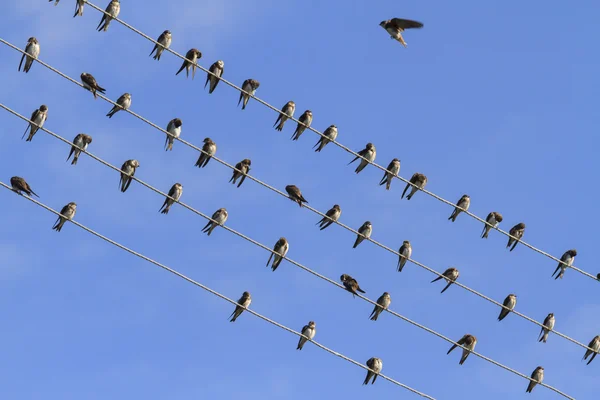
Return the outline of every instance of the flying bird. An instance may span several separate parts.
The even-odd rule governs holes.
[[[223,226],[226,221],[228,217],[228,213],[225,208],[221,208],[214,212],[211,218],[202,230],[203,233],[207,233],[208,236],[210,236],[213,230],[218,226]]]
[[[469,334],[465,334],[461,339],[448,350],[447,354],[449,354],[459,345],[465,346],[462,350],[462,355],[458,365],[463,365],[469,355],[474,349],[477,343],[477,338],[473,335]]]
[[[303,347],[306,342],[313,339],[316,333],[316,325],[314,321],[309,321],[308,324],[303,327],[301,332],[303,336],[301,336],[298,343],[297,350],[302,350]]]
[[[358,292],[362,293],[366,293],[365,291],[361,289],[357,281],[349,275],[345,274],[342,274],[340,278],[341,281],[343,285],[346,290],[353,294],[353,298],[357,293]]]
[[[541,342],[546,343],[549,334],[553,329],[555,325],[555,318],[553,313],[549,313],[545,319],[543,323],[543,327],[541,329],[540,336],[538,341]]]
[[[275,253],[271,253],[266,265],[267,267],[273,258],[272,267],[272,271],[276,270],[286,255],[289,249],[289,243],[285,237],[281,237],[276,243],[273,249]]]
[[[337,137],[338,133],[338,130],[336,125],[331,125],[323,132],[323,136],[320,136],[319,140],[318,141],[313,148],[317,147],[316,148],[315,152],[319,152],[331,141],[335,141]]]
[[[251,96],[254,96],[256,91],[260,87],[260,82],[256,80],[252,79],[246,79],[242,85],[242,92],[240,92],[240,96],[238,102],[238,106],[243,99],[242,110],[246,108],[248,102]]]
[[[129,160],[125,161],[121,168],[120,179],[120,189],[123,193],[127,190],[131,183],[136,170],[140,165],[138,161],[134,159]]]
[[[484,224],[483,232],[481,237],[483,238],[487,238],[489,233],[492,228],[492,227],[497,228],[499,224],[503,219],[502,215],[498,212],[490,212],[487,217],[485,221],[489,224]]]
[[[182,120],[178,118],[173,118],[168,124],[166,130],[169,134],[166,135],[165,147],[165,151],[172,151],[173,146],[175,139],[180,137],[182,129]]]
[[[388,309],[389,305],[391,304],[391,298],[388,292],[384,292],[377,300],[377,304],[374,308],[370,316],[370,320],[377,321],[378,317],[383,311]]]
[[[293,118],[295,110],[295,103],[292,101],[288,101],[283,107],[276,120],[274,126],[277,131],[282,131],[283,127],[288,118]]]
[[[83,11],[85,3],[85,0],[76,0],[76,5],[75,12],[73,16],[74,17],[79,16],[83,16]]]
[[[398,272],[401,272],[407,261],[411,256],[412,254],[412,247],[409,241],[405,240],[401,246],[399,250],[399,254],[400,254],[397,267],[398,268]]]
[[[48,112],[48,108],[46,105],[42,105],[32,113],[29,124],[24,133],[22,137],[23,139],[29,129],[29,135],[26,141],[32,141],[33,137],[37,132],[44,124],[47,119]]]
[[[236,320],[242,313],[246,308],[248,308],[252,301],[251,296],[249,292],[245,291],[242,296],[237,302],[237,303],[236,307],[234,311],[230,316],[231,317],[230,322],[235,322]]]
[[[517,296],[514,294],[509,294],[505,299],[503,302],[503,306],[500,312],[498,319],[498,321],[502,321],[514,308],[516,306],[517,300]]]
[[[366,363],[367,367],[371,368],[370,369],[367,373],[367,375],[363,383],[363,385],[367,385],[372,376],[372,379],[373,377],[371,384],[374,384],[375,381],[382,369],[382,360],[379,358],[374,357],[369,359]]]
[[[509,248],[512,244],[512,248],[510,250],[510,251],[514,250],[514,249],[522,237],[523,237],[525,228],[526,227],[524,223],[518,223],[518,224],[511,228],[509,232],[509,234],[513,237],[509,237],[507,246],[505,247]]]
[[[172,40],[172,33],[168,30],[164,30],[158,38],[157,42],[149,55],[150,57],[154,53],[153,59],[159,61],[162,54],[164,50],[169,48],[171,44]]]
[[[299,117],[296,129],[291,138],[291,139],[295,141],[298,140],[306,128],[310,127],[313,117],[311,110],[307,110]]]
[[[229,182],[236,183],[237,179],[241,177],[240,181],[237,187],[240,187],[244,181],[251,168],[251,159],[245,159],[235,164],[235,170],[233,171],[233,175]]]
[[[66,161],[68,161],[73,155],[73,159],[70,165],[76,165],[79,157],[82,151],[86,151],[90,143],[92,143],[92,137],[86,134],[80,133],[74,139],[71,148],[70,152]]]
[[[73,202],[70,202],[61,209],[60,215],[52,228],[58,232],[60,232],[64,224],[67,220],[71,221],[76,212],[77,205]]]
[[[107,31],[111,21],[115,18],[117,18],[120,12],[120,4],[119,0],[111,0],[105,11],[107,13],[103,13],[101,20],[97,28],[97,31]]]
[[[379,25],[386,30],[391,36],[391,39],[397,40],[399,42],[406,48],[407,44],[404,40],[401,33],[408,29],[418,28],[422,28],[423,24],[420,22],[406,19],[396,18],[391,18],[393,19],[382,21]]]
[[[293,185],[288,185],[284,188],[288,194],[290,199],[293,201],[298,203],[300,207],[302,207],[302,203],[308,203],[308,202],[303,196],[300,190],[297,186]]]
[[[27,74],[33,65],[33,61],[37,59],[40,53],[40,46],[38,40],[34,37],[30,37],[25,48],[25,52],[22,56],[19,66],[18,71],[21,71],[21,67],[25,59],[25,63],[23,67],[23,71]]]
[[[444,288],[440,293],[442,293],[448,289],[452,283],[454,283],[459,276],[459,272],[458,269],[454,268],[450,267],[452,268],[448,268],[441,276],[439,276],[430,282],[432,283],[435,282],[443,278],[446,280],[447,284]]]
[[[159,211],[163,214],[168,214],[171,206],[180,199],[183,190],[183,186],[179,183],[175,183],[171,188],[168,193],[168,197],[166,197],[164,202]]]
[[[96,80],[91,74],[83,72],[80,76],[82,83],[84,88],[90,91],[91,91],[94,96],[95,100],[97,97],[97,92],[104,94],[106,89],[105,89],[98,84]]]
[[[538,383],[541,384],[543,380],[544,376],[544,368],[540,366],[538,366],[533,372],[531,376],[532,381],[530,381],[526,390],[527,393],[531,393],[533,389]]]
[[[577,255],[577,249],[570,249],[563,254],[557,267],[552,275],[553,277],[556,273],[556,279],[562,279],[567,268],[573,266],[574,260]]]
[[[402,194],[401,199],[403,199],[406,192],[411,186],[411,192],[407,195],[407,200],[410,200],[419,189],[424,189],[427,183],[427,177],[423,174],[419,173],[415,173],[407,184]]]
[[[204,168],[215,154],[217,150],[217,146],[215,142],[210,138],[206,138],[203,140],[204,144],[202,148],[203,152],[201,152],[195,166],[198,166],[200,168]]]
[[[370,221],[365,221],[358,230],[358,232],[357,237],[353,246],[353,248],[355,248],[365,239],[370,239],[370,237],[372,233],[372,225]]]
[[[398,176],[400,169],[400,159],[394,158],[390,163],[379,184],[380,186],[386,183],[386,190],[389,190],[394,177]]]
[[[587,349],[585,355],[584,354],[583,360],[587,360],[587,359],[591,354],[591,357],[589,361],[588,361],[586,365],[589,365],[600,351],[600,335],[593,337],[593,339],[589,343],[587,347],[590,349]]]
[[[202,57],[202,53],[198,50],[193,48],[188,50],[185,57],[186,58],[183,62],[180,68],[176,73],[177,76],[185,67],[186,73],[186,78],[189,77],[189,71],[191,67],[192,73],[192,79],[194,79],[195,75],[197,61]]]
[[[121,110],[126,110],[130,109],[132,97],[131,99],[131,94],[127,93],[125,93],[118,98],[116,103],[106,116],[110,118],[116,113]]]
[[[361,172],[367,165],[375,160],[376,156],[376,150],[375,146],[371,143],[367,143],[366,148],[358,152],[358,154],[348,165],[352,164],[355,161],[361,157],[363,157],[355,170],[357,174]]]
[[[214,91],[222,76],[224,72],[224,63],[222,60],[218,60],[210,66],[209,71],[207,73],[207,77],[204,88],[210,81],[209,91],[209,95]]]
[[[464,194],[459,200],[456,205],[456,206],[451,215],[448,219],[454,222],[459,214],[463,211],[467,211],[470,205],[470,198],[468,195]]]
[[[325,215],[317,224],[320,228],[320,230],[323,230],[338,220],[341,214],[341,209],[339,205],[335,204],[332,208],[327,211]]]
[[[30,197],[34,195],[39,198],[39,196],[31,189],[30,185],[26,182],[24,178],[16,176],[12,176],[10,180],[12,188],[12,190],[21,195],[23,191],[26,194]]]

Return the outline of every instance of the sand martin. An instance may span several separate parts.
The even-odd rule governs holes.
[[[465,334],[461,339],[448,350],[447,354],[449,354],[459,345],[465,346],[462,350],[462,355],[458,365],[462,365],[466,360],[469,355],[474,349],[477,343],[477,338],[474,336],[469,334]]]
[[[389,305],[391,304],[391,298],[388,292],[384,292],[377,300],[377,304],[374,308],[370,316],[370,320],[377,321],[378,317],[383,311],[388,309]]]
[[[203,140],[204,144],[202,148],[203,152],[201,152],[195,166],[198,166],[200,168],[204,168],[215,154],[217,149],[216,143],[209,138],[206,138]]]
[[[391,36],[391,39],[397,40],[399,42],[406,48],[407,44],[404,40],[401,33],[407,29],[418,28],[422,28],[423,24],[420,22],[406,19],[396,18],[391,19],[380,22],[380,26],[386,30]]]
[[[509,294],[505,299],[503,302],[503,306],[499,315],[498,320],[498,321],[502,321],[514,308],[516,306],[517,300],[517,296],[514,294]]]
[[[355,170],[357,174],[361,172],[368,164],[374,162],[376,155],[376,150],[375,146],[371,143],[367,143],[366,148],[358,152],[358,154],[348,165],[352,164],[355,161],[361,157],[363,157]]]
[[[223,226],[226,221],[228,217],[228,213],[225,208],[221,208],[214,212],[211,218],[207,223],[202,230],[203,233],[207,233],[208,236],[210,236],[213,230],[218,226]]]
[[[491,227],[497,228],[499,224],[503,219],[502,215],[498,212],[490,212],[487,217],[485,221],[489,224],[484,224],[483,232],[481,237],[483,238],[487,238],[490,230],[493,228]]]
[[[374,357],[369,359],[366,363],[367,367],[371,368],[370,369],[367,373],[367,375],[363,383],[363,385],[367,385],[372,377],[373,378],[371,384],[375,384],[374,383],[377,377],[380,373],[382,369],[382,360],[379,358]]]
[[[75,202],[70,202],[61,209],[60,215],[52,228],[58,232],[60,232],[65,222],[68,220],[70,221],[75,215],[77,206]]]
[[[464,194],[458,201],[454,210],[453,211],[451,215],[448,219],[454,222],[459,214],[463,211],[467,211],[470,205],[470,198],[468,195]]]
[[[288,101],[283,107],[281,111],[283,113],[279,113],[274,125],[273,125],[277,131],[282,131],[285,123],[288,119],[293,117],[295,110],[295,103],[292,101]]]
[[[92,92],[94,96],[95,100],[97,97],[97,92],[104,94],[106,89],[100,86],[92,75],[84,72],[80,76],[82,83],[84,88]]]
[[[301,333],[305,336],[301,336],[298,343],[297,350],[302,350],[303,347],[306,342],[313,339],[316,333],[316,325],[314,321],[309,321],[308,324],[303,327]]]
[[[122,166],[120,176],[120,189],[123,193],[127,190],[131,183],[136,170],[140,165],[138,161],[134,159],[130,159],[125,162]]]
[[[25,179],[17,176],[13,176],[10,180],[12,188],[12,190],[21,195],[23,191],[26,194],[30,197],[34,195],[39,198],[39,196],[32,190],[30,186],[25,180]]]
[[[235,169],[231,178],[229,182],[236,183],[237,179],[241,177],[240,181],[237,187],[240,187],[244,181],[251,168],[251,159],[245,159],[235,164]]]
[[[183,186],[179,183],[175,183],[171,188],[168,193],[168,197],[166,197],[164,202],[159,211],[163,214],[168,214],[171,206],[180,199],[183,190]]]
[[[214,91],[222,76],[224,72],[224,63],[222,60],[218,60],[210,66],[209,71],[207,73],[207,77],[204,88],[210,81],[209,91],[209,95]]]
[[[242,110],[246,108],[248,102],[251,96],[254,96],[256,91],[260,87],[260,82],[256,80],[252,79],[246,79],[242,85],[242,92],[240,92],[240,96],[238,102],[238,106],[243,99]]]
[[[92,143],[92,136],[81,133],[74,138],[69,155],[66,161],[68,161],[73,155],[73,159],[70,165],[76,165],[79,157],[82,151],[86,151],[90,143]]]
[[[119,0],[111,0],[105,11],[107,12],[103,14],[101,20],[97,28],[98,31],[107,31],[108,28],[112,19],[117,18],[120,12],[120,4]]]
[[[268,260],[266,265],[267,267],[273,258],[272,271],[275,271],[278,267],[283,259],[286,255],[289,249],[289,243],[285,237],[281,237],[276,243],[273,249],[274,253],[271,252]]]
[[[32,141],[33,137],[37,132],[44,124],[47,119],[48,109],[47,105],[42,105],[31,114],[30,122],[22,137],[23,139],[28,130],[30,131],[28,137],[25,141]]]
[[[246,308],[248,308],[252,301],[251,296],[249,292],[245,291],[242,296],[237,302],[237,303],[236,307],[234,311],[230,316],[231,317],[230,322],[235,322],[236,320],[242,313]]]
[[[411,190],[407,197],[407,200],[410,200],[419,189],[424,189],[427,183],[427,177],[423,174],[419,173],[415,173],[407,184],[402,194],[401,199],[403,199],[405,194],[410,186]]]
[[[153,59],[157,60],[159,61],[162,54],[164,50],[169,48],[171,44],[172,40],[172,33],[168,30],[164,30],[158,38],[153,49],[149,55],[150,57],[155,52]]]
[[[306,128],[310,127],[313,119],[313,115],[311,111],[307,110],[299,117],[296,129],[291,138],[291,139],[295,141],[298,140]]]
[[[446,280],[447,284],[441,292],[442,293],[448,289],[452,283],[454,283],[459,276],[459,272],[458,269],[454,268],[450,267],[452,268],[448,268],[441,276],[439,276],[430,282],[432,283],[435,282],[443,278]]]
[[[337,129],[336,125],[331,125],[323,132],[323,136],[320,136],[319,140],[318,141],[313,148],[315,148],[316,146],[315,152],[319,152],[331,141],[335,141],[337,137],[338,133],[338,129]]]
[[[514,250],[514,249],[519,242],[522,237],[523,237],[525,228],[526,227],[524,223],[518,223],[518,224],[514,226],[510,229],[509,234],[513,237],[509,237],[507,246],[505,247],[509,248],[512,244],[512,248],[510,250],[510,251]]]
[[[121,110],[127,110],[130,108],[131,104],[131,94],[127,93],[125,93],[119,97],[116,102],[116,103],[106,116],[110,118],[116,113]]]
[[[166,130],[169,134],[166,135],[165,147],[165,151],[172,151],[173,146],[175,139],[180,137],[182,128],[182,121],[178,118],[173,118],[168,124]]]
[[[320,230],[323,230],[338,220],[341,214],[341,209],[339,205],[335,204],[332,208],[327,211],[325,215],[317,224],[320,228]]]
[[[18,70],[20,71],[24,60],[25,62],[23,69],[24,73],[28,73],[32,66],[35,59],[37,59],[40,53],[40,46],[38,40],[34,37],[30,37],[25,48],[25,53],[27,54],[22,54],[22,58],[21,58]]]
[[[291,200],[299,204],[300,207],[302,207],[302,203],[308,203],[308,202],[303,196],[300,190],[297,186],[293,185],[286,185],[285,189],[289,196],[290,200]]]
[[[379,184],[380,185],[386,184],[386,190],[389,190],[392,182],[393,178],[398,176],[400,169],[400,159],[394,158],[390,163]]]
[[[202,57],[202,53],[198,50],[192,47],[186,54],[185,59],[182,64],[180,68],[176,73],[177,76],[185,67],[186,73],[186,77],[189,77],[189,72],[191,68],[192,74],[192,79],[194,79],[195,75],[197,61]]]

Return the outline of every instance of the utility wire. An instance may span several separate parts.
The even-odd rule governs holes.
[[[474,214],[461,208],[462,212],[467,215],[509,237],[519,242],[525,246],[545,256],[594,280],[597,280],[597,276],[593,275],[588,272],[578,268],[573,265],[569,266],[558,258],[526,242],[511,235],[507,232],[486,222],[485,220]],[[283,114],[281,110],[230,82],[219,76],[220,81],[233,88],[252,97],[261,104],[280,114]],[[354,156],[356,156],[383,171],[387,172],[387,168],[373,162],[367,160],[356,152],[344,145],[334,140],[328,140]],[[141,36],[155,44],[161,45],[149,36],[118,18],[111,18]],[[169,48],[165,48],[166,51],[171,53],[183,60],[195,65],[203,71],[218,77],[207,69]],[[427,190],[418,188],[423,192],[434,198],[455,208],[456,204],[443,198],[436,194]],[[101,12],[106,15],[110,15],[102,9],[86,0],[84,0],[89,6]],[[408,180],[398,175],[394,175],[394,177],[411,186],[415,186]],[[315,129],[311,126],[306,126],[307,129],[323,137],[323,133]],[[286,116],[289,119],[297,123],[302,123],[295,118]]]
[[[142,121],[165,134],[202,153],[209,155],[203,149],[198,147],[191,143],[179,138],[140,115],[128,109],[124,110]],[[455,280],[454,284],[501,308],[504,308],[503,304]],[[58,70],[42,61],[37,59],[39,63],[62,77],[79,86],[84,88],[82,84]],[[287,194],[250,175],[245,175],[250,179],[286,198],[290,198]],[[583,343],[576,340],[556,330],[552,330],[556,335],[563,338],[588,350],[593,350]],[[399,257],[403,257],[399,252],[371,238],[365,238],[377,246]],[[444,277],[441,273],[411,258],[407,258],[408,261],[440,277]],[[514,314],[542,328],[544,323],[539,322],[532,318],[513,309]],[[358,231],[338,221],[333,222],[354,234],[359,235]],[[210,156],[220,163],[235,171],[239,171],[234,166],[214,156]],[[326,217],[325,214],[310,206],[304,204],[304,207],[322,217]],[[101,93],[97,93],[98,97],[113,105],[118,105]],[[4,105],[0,104],[1,107],[19,117],[28,121],[30,121]],[[0,41],[20,52],[26,54],[23,50],[7,42],[0,38]],[[56,134],[56,137],[72,145],[72,144]]]
[[[162,196],[173,200],[185,208],[202,217],[208,220],[217,223],[213,219],[192,207],[182,202],[177,201],[158,189],[143,181],[134,175],[132,179]],[[404,316],[393,311],[388,308],[385,311],[411,324],[464,349],[464,346],[461,345],[441,334]],[[281,257],[294,265],[340,288],[346,290],[343,286],[337,282],[287,257]],[[230,232],[275,255],[279,255],[274,250],[255,240],[225,225],[220,226]],[[476,352],[472,351],[473,354],[489,362],[515,374],[521,377],[531,381],[530,377],[487,357]],[[86,153],[90,157],[108,167],[120,173],[121,170],[84,149],[80,148],[82,152]],[[39,129],[70,145],[74,145],[67,140],[43,127]],[[567,398],[572,399],[571,397],[551,386],[542,383],[542,385]],[[0,107],[10,112],[24,120],[27,120],[27,118],[11,110],[1,103]],[[373,305],[377,305],[376,302],[368,298],[357,293],[356,296]],[[34,200],[26,197],[32,201],[55,213],[55,211],[50,209]],[[78,225],[91,233],[95,233],[82,225]],[[1,182],[1,185],[8,187]]]
[[[111,244],[159,267],[185,280],[234,305],[238,306],[237,302],[173,269],[125,246],[99,233],[76,221],[71,220],[72,223],[91,234]],[[303,338],[302,334],[267,317],[248,308],[243,308],[249,313],[269,323],[298,336]],[[357,366],[369,371],[375,372],[364,365],[313,340],[309,340],[318,347]],[[423,397],[432,400],[436,399],[424,393],[418,391],[408,386],[382,374],[379,374],[380,377]],[[27,196],[22,196],[39,206],[53,213],[60,217],[60,213],[40,202]],[[0,181],[1,186],[12,191],[11,187]]]

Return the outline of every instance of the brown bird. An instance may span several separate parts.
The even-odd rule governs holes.
[[[303,196],[299,188],[294,185],[288,185],[284,188],[288,194],[290,199],[293,201],[298,203],[300,207],[302,207],[302,203],[308,203],[308,202]]]
[[[454,222],[459,214],[463,211],[467,211],[470,205],[470,196],[469,196],[465,194],[459,200],[456,205],[456,206],[451,215],[448,219]]]
[[[12,190],[16,192],[17,193],[22,195],[22,192],[26,193],[30,198],[32,194],[39,198],[39,196],[32,190],[30,186],[23,178],[16,176],[15,176],[10,179]]]
[[[242,90],[239,97],[238,106],[243,99],[242,110],[244,110],[251,96],[254,96],[256,91],[260,85],[259,81],[252,79],[246,79],[242,85]],[[244,93],[244,91],[247,92],[248,93]]]
[[[341,214],[341,209],[339,205],[335,204],[331,209],[329,209],[325,215],[317,224],[320,228],[320,230],[323,230],[338,220]]]
[[[481,237],[483,238],[487,238],[490,230],[492,229],[492,227],[496,228],[503,219],[502,215],[498,212],[490,212],[487,217],[485,221],[489,224],[484,224],[483,232]]]
[[[357,281],[349,275],[345,274],[342,274],[340,278],[341,281],[346,290],[353,294],[353,298],[357,293],[357,291],[361,293],[367,293],[361,289]]]
[[[80,76],[84,88],[92,92],[94,96],[95,100],[97,97],[97,92],[99,92],[103,94],[105,93],[105,89],[100,86],[92,75],[84,72]]]
[[[514,294],[509,294],[505,299],[503,303],[503,306],[499,315],[498,320],[499,321],[503,320],[514,308],[516,306],[517,300],[517,296]]]
[[[391,36],[391,39],[397,40],[399,42],[406,48],[407,44],[404,40],[401,33],[408,29],[421,28],[423,27],[423,23],[416,21],[406,19],[396,18],[391,19],[380,22],[380,26],[386,30]]]
[[[585,354],[583,358],[583,360],[585,360],[591,355],[590,359],[586,365],[589,365],[593,360],[596,356],[600,350],[600,335],[593,337],[592,341],[589,342],[588,347],[590,349],[587,349]]]
[[[239,184],[237,185],[238,189],[244,181],[251,168],[251,159],[245,159],[235,165],[235,170],[233,171],[233,175],[229,182],[236,183],[237,179],[241,177]]]
[[[469,355],[474,349],[477,343],[477,338],[473,335],[465,334],[458,342],[451,347],[447,353],[448,354],[454,350],[458,345],[464,346],[461,358],[458,364],[462,365],[465,361]]]
[[[407,200],[411,199],[417,191],[419,189],[424,189],[427,183],[427,177],[423,174],[419,173],[415,173],[407,184],[402,194],[401,198],[403,199],[406,192],[411,186],[411,192],[407,195]]]
[[[367,375],[363,383],[363,385],[367,385],[372,376],[373,378],[371,384],[374,384],[375,381],[382,369],[382,360],[379,358],[374,357],[369,359],[366,363],[366,364],[370,369],[367,373]]]
[[[544,376],[544,368],[540,366],[538,366],[533,372],[531,376],[532,381],[530,381],[526,390],[527,393],[531,393],[534,387],[539,383],[541,384],[543,380]]]
[[[177,76],[185,67],[186,71],[186,78],[189,77],[189,72],[191,68],[192,72],[192,79],[194,79],[195,75],[197,61],[202,57],[202,53],[198,49],[192,48],[186,54],[185,58],[187,58],[183,62],[180,68],[176,73]]]
[[[510,229],[509,233],[512,237],[509,237],[507,246],[505,247],[509,248],[512,244],[512,248],[510,250],[510,251],[514,250],[514,249],[522,237],[523,237],[525,228],[525,224],[521,222],[516,225]],[[517,239],[513,239],[513,237],[516,238]]]
[[[391,304],[391,298],[388,292],[384,292],[377,300],[377,304],[374,308],[370,316],[370,320],[377,321],[378,317],[383,311],[388,309],[389,305]]]
[[[251,296],[249,292],[245,291],[242,296],[237,302],[238,305],[236,307],[234,311],[230,316],[231,317],[230,322],[235,322],[236,320],[242,313],[246,308],[248,308],[252,301]]]
[[[441,276],[439,276],[430,282],[432,283],[435,282],[443,278],[448,282],[447,284],[441,292],[442,293],[447,290],[452,283],[454,283],[459,276],[459,272],[458,269],[454,268],[450,267],[452,268],[448,268]]]

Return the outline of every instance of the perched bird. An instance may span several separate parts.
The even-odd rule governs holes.
[[[545,319],[543,323],[543,326],[541,330],[539,340],[537,341],[542,342],[546,344],[549,333],[553,330],[555,323],[555,318],[553,313],[549,313]]]
[[[70,152],[66,161],[68,161],[73,154],[73,159],[70,165],[76,165],[79,157],[82,151],[86,151],[90,143],[92,143],[92,137],[86,134],[80,133],[74,139],[71,148]]]
[[[366,363],[367,367],[371,369],[367,372],[367,375],[363,383],[363,385],[367,385],[372,376],[372,379],[373,377],[371,384],[374,384],[375,381],[382,369],[382,360],[379,358],[374,357],[369,359]]]
[[[94,96],[95,100],[97,97],[97,92],[104,94],[106,89],[105,89],[98,84],[96,80],[91,74],[83,72],[80,76],[84,88],[92,92]]]
[[[290,199],[293,201],[298,203],[300,207],[302,207],[302,203],[308,203],[308,202],[303,196],[299,188],[294,185],[288,185],[284,188],[288,194]]]
[[[539,383],[541,384],[543,380],[544,376],[544,368],[540,366],[538,366],[533,372],[531,376],[532,381],[530,381],[526,390],[527,393],[531,393],[534,387]]]
[[[391,298],[388,292],[384,292],[377,300],[377,304],[374,308],[370,316],[370,320],[377,321],[378,317],[383,311],[388,309],[389,305],[391,304]]]
[[[186,58],[183,62],[180,68],[176,73],[177,76],[185,67],[186,73],[186,78],[189,77],[189,71],[191,67],[192,73],[192,79],[194,79],[195,75],[197,61],[202,57],[202,53],[198,50],[193,48],[188,50],[185,57]]]
[[[358,230],[358,232],[357,237],[353,246],[353,248],[355,248],[365,239],[370,239],[370,237],[372,233],[372,225],[370,221],[365,221]]]
[[[411,192],[407,195],[407,200],[410,200],[419,189],[424,189],[427,183],[427,177],[423,174],[419,173],[415,173],[407,184],[402,194],[401,199],[403,199],[406,192],[411,186]]]
[[[159,211],[163,214],[168,214],[171,206],[180,199],[183,190],[183,186],[179,183],[175,183],[171,188],[168,193],[168,197],[166,197],[164,202]]]
[[[52,228],[58,232],[60,232],[64,224],[67,220],[71,221],[76,212],[77,205],[73,202],[70,202],[61,209],[60,215]]]
[[[338,220],[341,214],[341,209],[339,205],[335,204],[332,208],[327,211],[325,215],[317,224],[320,228],[320,230],[323,230]]]
[[[449,354],[459,345],[463,345],[462,355],[459,364],[462,365],[466,360],[469,355],[474,349],[477,343],[477,338],[473,335],[469,334],[465,334],[461,339],[448,350],[447,354]]]
[[[310,127],[313,117],[311,110],[307,110],[299,117],[298,122],[296,129],[291,138],[291,139],[295,141],[298,140],[306,128]]]
[[[331,125],[323,132],[323,136],[320,136],[319,140],[318,141],[313,148],[317,147],[316,148],[315,152],[319,152],[331,141],[335,141],[336,137],[337,139],[338,131],[336,125]]]
[[[416,28],[422,28],[423,24],[420,22],[406,19],[396,18],[392,18],[392,19],[380,22],[380,26],[382,27],[391,35],[391,39],[395,39],[399,42],[406,48],[407,44],[404,40],[401,33],[407,29]]]
[[[283,127],[288,118],[293,118],[295,110],[295,103],[292,101],[288,101],[283,107],[276,120],[274,126],[277,131],[282,131]]]
[[[171,44],[172,40],[172,33],[168,30],[166,30],[161,33],[156,42],[154,47],[149,55],[150,57],[154,53],[156,53],[152,58],[159,61],[162,54],[164,50],[169,48]]]
[[[587,347],[590,349],[587,349],[585,354],[583,358],[583,360],[587,360],[587,359],[591,354],[591,357],[589,361],[588,361],[586,365],[589,365],[600,351],[600,335],[598,335],[593,338],[589,343]]]
[[[297,350],[302,350],[303,347],[306,342],[313,339],[316,333],[316,325],[314,321],[309,321],[308,324],[303,327],[301,332],[303,336],[301,336],[298,343]]]
[[[276,270],[286,255],[289,249],[289,243],[285,237],[281,237],[276,243],[273,249],[275,253],[271,253],[266,265],[267,267],[273,258],[272,268],[272,272]]]
[[[367,143],[366,148],[358,152],[358,154],[348,165],[352,164],[355,161],[361,157],[363,157],[360,162],[360,163],[355,170],[357,174],[363,170],[367,165],[375,160],[376,156],[376,150],[375,146],[371,143]]]
[[[235,322],[236,320],[242,313],[246,308],[248,308],[252,301],[251,296],[249,292],[245,291],[242,296],[237,302],[238,305],[236,307],[234,311],[230,316],[231,317],[230,322]]]
[[[32,141],[33,137],[37,132],[44,124],[47,119],[48,109],[47,105],[42,105],[32,113],[29,124],[24,133],[22,137],[23,139],[29,129],[29,135],[26,141]]]
[[[105,11],[107,13],[103,13],[101,20],[97,28],[97,31],[107,31],[108,28],[112,19],[117,18],[120,12],[120,4],[119,0],[111,0]]]
[[[204,88],[210,81],[209,91],[209,95],[214,91],[222,76],[224,72],[224,63],[222,60],[218,60],[210,66],[209,71],[207,73],[207,77]]]
[[[30,37],[25,48],[25,52],[22,56],[19,66],[18,71],[21,71],[21,67],[25,59],[25,63],[23,69],[24,73],[28,73],[31,68],[33,64],[33,61],[37,59],[40,53],[40,46],[38,40],[34,37]]]
[[[341,281],[346,290],[353,294],[353,298],[357,293],[358,292],[363,293],[367,293],[361,289],[357,281],[349,275],[345,274],[342,274],[340,278]]]
[[[240,181],[237,187],[240,187],[244,181],[251,168],[251,159],[245,159],[235,164],[235,170],[233,171],[233,175],[229,182],[236,183],[237,179],[241,177]]]
[[[221,208],[214,212],[211,218],[201,231],[209,236],[212,232],[217,226],[223,226],[226,221],[228,217],[228,213],[225,208]]]
[[[209,138],[206,138],[203,140],[204,144],[202,148],[203,152],[201,152],[195,166],[198,166],[200,168],[204,168],[215,154],[217,149],[216,143]]]
[[[481,237],[483,238],[487,238],[490,231],[492,227],[496,228],[503,219],[502,215],[498,212],[490,212],[487,217],[485,221],[489,224],[484,224],[483,232]]]
[[[516,306],[517,300],[517,296],[514,294],[509,294],[505,299],[503,302],[503,306],[499,315],[498,320],[498,321],[502,321],[514,308]]]
[[[394,158],[390,163],[387,168],[386,172],[384,172],[384,175],[379,184],[380,185],[386,184],[386,190],[389,190],[392,182],[393,178],[394,177],[398,176],[400,169],[400,160],[396,158]]]
[[[17,193],[22,195],[22,191],[26,194],[31,197],[33,195],[32,194],[39,198],[39,196],[32,190],[30,186],[25,180],[25,179],[17,176],[13,176],[10,180],[12,188],[12,190],[16,192]]]
[[[553,277],[556,273],[556,279],[560,278],[562,279],[567,268],[572,266],[577,253],[576,249],[572,249],[567,251],[563,254],[557,267],[552,275]],[[558,273],[559,271],[560,269],[560,273]]]
[[[441,292],[442,293],[447,290],[452,283],[454,283],[459,276],[459,272],[458,269],[454,268],[450,267],[452,268],[448,268],[441,276],[439,276],[430,282],[432,283],[435,282],[443,278],[446,280],[447,284]]]
[[[79,16],[83,16],[83,11],[85,3],[85,0],[76,0],[76,5],[75,12],[73,16],[74,17]]]
[[[238,105],[243,101],[242,106],[242,110],[244,110],[251,96],[254,96],[256,91],[260,87],[260,82],[256,80],[252,79],[246,79],[242,85],[242,91],[239,98]],[[243,91],[248,92],[244,93]]]
[[[121,110],[127,110],[130,108],[131,104],[131,94],[127,93],[125,93],[118,98],[116,103],[106,116],[110,118],[116,113]]]
[[[401,246],[399,250],[400,255],[399,258],[397,268],[398,268],[398,272],[401,272],[407,261],[410,258],[412,254],[412,247],[409,241],[405,240]]]
[[[178,118],[173,118],[168,124],[166,130],[169,134],[166,135],[165,147],[165,151],[172,151],[173,146],[175,139],[180,137],[182,128],[182,120]]]
[[[510,251],[514,250],[514,249],[522,237],[523,237],[525,228],[526,227],[524,223],[518,223],[518,224],[511,228],[509,232],[509,234],[513,237],[509,237],[507,246],[505,247],[509,248],[512,244],[513,245]]]
[[[470,205],[470,198],[469,196],[465,194],[459,200],[456,205],[456,206],[451,215],[448,219],[454,222],[459,214],[463,211],[467,211]]]
[[[134,159],[126,160],[122,166],[120,176],[120,189],[123,193],[127,190],[131,183],[136,170],[140,165],[138,161]]]

